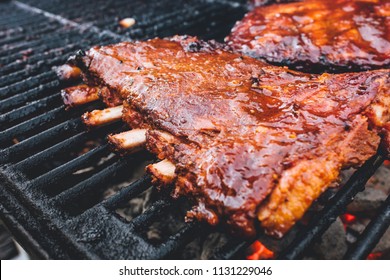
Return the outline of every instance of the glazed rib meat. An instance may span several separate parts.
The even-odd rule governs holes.
[[[272,64],[289,66],[290,68],[310,73],[329,72],[340,72],[357,71],[382,68],[388,68],[390,64],[390,2],[386,0],[365,1],[361,0],[337,0],[333,1],[317,0],[306,0],[302,2],[278,4],[255,8],[246,15],[241,21],[236,24],[231,33],[225,40],[234,50],[256,58],[260,58]]]
[[[115,45],[93,48],[78,58],[78,63],[97,84],[101,84],[120,95],[124,102],[123,119],[134,129],[146,129],[146,147],[161,159],[166,159],[174,163],[176,174],[172,196],[186,196],[194,202],[195,206],[187,215],[188,219],[204,220],[211,224],[221,224],[227,226],[234,234],[252,237],[256,234],[258,223],[269,235],[282,236],[302,216],[314,200],[332,183],[336,182],[340,171],[345,167],[359,166],[376,152],[381,143],[384,152],[389,146],[389,121],[390,117],[389,70],[378,70],[359,73],[311,75],[292,71],[285,68],[270,66],[253,58],[233,53],[216,43],[200,41],[193,37],[177,37],[170,39],[153,39],[145,42],[121,43]]]

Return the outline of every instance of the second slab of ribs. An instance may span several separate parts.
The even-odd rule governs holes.
[[[236,23],[231,33],[225,40],[234,50],[254,57],[263,59],[269,63],[287,65],[292,68],[309,73],[358,71],[390,67],[390,4],[388,0],[369,1],[349,0],[336,0],[332,1],[316,0],[304,0],[303,2],[293,3],[284,3],[255,8],[251,11],[240,21]]]

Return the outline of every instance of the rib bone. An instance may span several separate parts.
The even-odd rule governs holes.
[[[66,64],[60,66],[55,69],[57,75],[60,80],[67,81],[72,81],[77,80],[81,78],[81,69],[76,66]]]
[[[170,184],[175,180],[176,176],[175,171],[176,167],[173,163],[166,159],[157,163],[153,164],[147,166],[147,171],[152,174],[155,180],[160,184],[166,185]]]
[[[122,116],[122,113],[123,105],[119,106],[108,108],[101,110],[95,110],[91,112],[88,112],[82,115],[82,119],[85,124],[89,127],[93,127],[102,125],[110,123],[116,121],[120,120]]]
[[[99,99],[99,94],[98,96],[99,88],[97,87],[92,87],[85,85],[77,85],[79,86],[75,86],[63,89],[61,92],[61,95],[65,105],[69,108],[82,105]]]
[[[146,129],[134,129],[132,130],[113,135],[109,135],[108,137],[108,141],[114,146],[115,150],[122,152],[129,153],[131,153],[139,150],[143,148],[146,142]]]

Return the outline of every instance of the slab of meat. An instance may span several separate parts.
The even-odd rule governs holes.
[[[347,0],[326,1],[322,0],[306,0],[302,2],[279,4],[256,8],[247,14],[241,21],[236,24],[231,33],[225,40],[234,50],[256,58],[260,58],[277,65],[286,65],[291,68],[306,72],[340,72],[357,71],[382,68],[388,68],[390,64],[390,2],[386,0],[369,1]]]
[[[380,70],[357,73],[312,75],[295,72],[282,67],[270,66],[252,58],[227,51],[221,45],[199,41],[193,37],[176,37],[169,39],[153,39],[145,42],[125,43],[93,48],[78,58],[78,63],[97,84],[101,84],[120,95],[124,102],[124,119],[134,129],[147,129],[146,139],[148,149],[162,159],[168,159],[176,165],[176,177],[173,196],[187,196],[197,205],[186,215],[190,219],[204,220],[211,224],[224,224],[234,233],[252,238],[256,233],[257,220],[269,235],[282,236],[304,213],[311,204],[329,185],[337,180],[340,170],[352,166],[359,166],[377,152],[380,141],[385,151],[389,146],[390,70]]]

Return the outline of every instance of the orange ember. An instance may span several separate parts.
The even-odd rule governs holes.
[[[261,242],[257,240],[250,246],[249,251],[249,252],[246,258],[249,260],[258,260],[273,259],[274,257],[274,253],[263,245]]]
[[[346,213],[342,215],[341,214],[340,218],[343,224],[344,228],[345,231],[347,227],[347,226],[352,223],[355,222],[356,218],[357,217],[353,215],[348,213]]]
[[[376,260],[381,258],[383,254],[382,252],[378,252],[374,253],[370,253],[367,258],[367,260]]]
[[[345,214],[341,216],[341,220],[342,220],[344,224],[348,224],[352,223],[356,220],[356,216],[353,215],[348,213],[345,213]]]
[[[384,165],[389,166],[390,166],[390,160],[385,160],[384,163]]]

